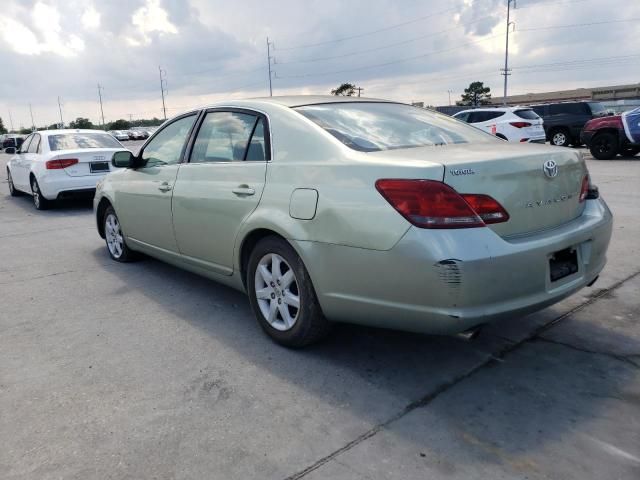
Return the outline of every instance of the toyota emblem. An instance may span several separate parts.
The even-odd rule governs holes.
[[[558,168],[557,163],[553,160],[547,160],[543,165],[543,171],[545,175],[549,178],[553,178],[557,176],[558,174]]]

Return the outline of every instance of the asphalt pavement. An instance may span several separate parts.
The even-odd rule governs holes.
[[[474,342],[341,325],[325,343],[303,350],[288,350],[274,344],[260,331],[243,294],[150,258],[129,265],[112,262],[96,230],[90,202],[64,202],[51,211],[36,212],[29,197],[11,198],[3,174],[0,189],[0,475],[4,479],[426,479],[640,479],[640,215],[640,156],[606,162],[588,160],[592,178],[616,215],[608,265],[596,285],[534,315],[491,324]],[[2,171],[9,156],[0,153]],[[132,142],[126,146],[135,151],[141,142]]]

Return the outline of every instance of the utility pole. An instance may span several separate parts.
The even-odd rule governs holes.
[[[11,110],[9,109],[8,111],[9,115],[11,130],[12,131],[14,131],[13,123],[12,119]]]
[[[159,66],[159,75],[161,91],[162,100],[162,104],[164,119],[165,120],[167,119],[166,112],[165,98],[166,86],[166,71],[162,70],[161,66]],[[164,73],[164,78],[163,76]]]
[[[503,103],[506,107],[507,103],[507,95],[508,77],[511,73],[508,64],[509,34],[511,26],[516,24],[510,21],[510,16],[511,2],[516,9],[516,0],[507,0],[507,9],[506,32],[505,59],[505,64],[501,74],[504,75],[504,88]]]
[[[451,105],[451,96],[452,90],[447,90],[448,94],[449,104],[450,107]]]
[[[32,131],[35,131],[35,124],[33,116],[32,107],[31,103],[29,103],[30,115],[31,115],[32,127]]]
[[[61,100],[59,95],[58,97],[58,102],[61,124],[61,128],[64,128],[64,123],[62,113],[61,104]]]
[[[271,67],[272,65],[271,48],[273,44],[269,39],[269,37],[267,37],[267,48],[268,64],[269,86],[269,95],[273,97],[272,82],[272,72]]]
[[[103,110],[103,106],[101,92],[103,89],[99,83],[98,84],[97,86],[98,90],[99,98],[101,113],[102,122],[103,130],[105,127],[105,123]]]
[[[132,119],[132,117],[133,115],[130,113],[128,114],[130,118],[130,122],[134,121]]]
[[[364,88],[360,87],[356,87],[355,90],[357,90],[358,94],[358,95],[356,96],[361,97],[361,92],[365,90]]]

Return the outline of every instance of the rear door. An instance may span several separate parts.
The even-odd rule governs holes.
[[[173,220],[179,251],[192,263],[229,276],[233,271],[233,255],[236,237],[242,223],[257,207],[264,187],[267,163],[270,159],[270,143],[266,116],[253,111],[241,109],[213,109],[205,113],[192,146],[189,163],[183,164],[179,170],[173,197]]]
[[[197,113],[192,113],[178,118],[168,124],[148,143],[144,146],[139,155],[139,159],[144,164],[139,168],[126,170],[117,176],[116,210],[126,236],[145,245],[171,252],[178,251],[172,223],[171,201],[177,173],[185,154],[187,141],[195,124]]]

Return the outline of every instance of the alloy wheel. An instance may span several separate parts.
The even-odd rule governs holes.
[[[123,253],[124,241],[117,217],[110,212],[105,219],[105,235],[107,244],[109,251],[114,258],[120,258]]]
[[[11,173],[8,170],[7,172],[7,180],[9,188],[10,194],[13,195],[15,194],[15,188],[12,179]]]
[[[263,316],[274,329],[281,331],[285,331],[293,328],[300,312],[300,298],[298,282],[292,268],[283,257],[274,253],[268,253],[261,258],[256,269],[254,287],[258,305]]]
[[[41,206],[41,195],[37,181],[33,177],[31,181],[31,186],[33,197],[34,204],[38,210]]]
[[[561,132],[558,132],[553,135],[552,141],[554,145],[558,146],[562,146],[566,145],[567,141],[567,138],[565,133]]]

